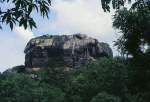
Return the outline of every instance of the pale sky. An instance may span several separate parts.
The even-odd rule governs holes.
[[[100,0],[53,0],[50,15],[50,19],[44,19],[37,14],[32,14],[35,19],[37,23],[38,28],[37,29],[33,29],[32,31],[28,29],[24,31],[23,27],[18,27],[16,26],[12,32],[9,27],[4,25],[3,30],[0,30],[0,70],[1,72],[7,69],[17,65],[21,65],[24,64],[24,49],[27,43],[31,38],[42,35],[47,34],[53,35],[57,34],[61,35],[62,34],[67,34],[82,33],[92,37],[97,38],[100,42],[104,42],[109,43],[114,52],[114,56],[118,54],[113,46],[113,40],[114,42],[117,38],[117,33],[112,27],[112,16],[114,13],[113,9],[110,13],[106,13],[102,11]]]

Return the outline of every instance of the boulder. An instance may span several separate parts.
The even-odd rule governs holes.
[[[25,51],[24,49],[25,55],[25,67],[28,68],[45,68],[55,66],[63,66],[71,68],[78,68],[82,66],[83,65],[87,64],[90,60],[94,60],[101,57],[112,57],[113,55],[112,51],[108,44],[106,43],[100,42],[96,39],[89,37],[83,34],[75,34],[73,35],[45,35],[31,39],[26,46]]]

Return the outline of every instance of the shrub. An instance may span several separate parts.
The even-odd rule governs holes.
[[[112,95],[108,94],[105,92],[100,92],[102,93],[98,93],[98,95],[92,98],[91,102],[121,102],[119,97],[116,97]]]

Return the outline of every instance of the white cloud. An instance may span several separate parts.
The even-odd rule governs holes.
[[[113,11],[109,13],[104,12],[102,8],[101,7],[101,1],[99,0],[59,0],[54,0],[52,6],[53,6],[52,9],[55,13],[56,11],[56,16],[55,21],[51,22],[51,21],[45,23],[40,27],[43,32],[48,32],[54,31],[56,35],[57,34],[68,34],[79,33],[83,33],[98,39],[99,41],[109,43],[113,49],[113,41],[115,41],[117,36],[115,33],[114,29],[112,27],[112,15],[114,14],[114,10],[110,10]]]
[[[8,31],[6,32],[0,31],[0,34],[2,34],[0,38],[0,47],[1,45],[0,50],[0,72],[2,72],[9,68],[12,68],[14,66],[24,64],[24,53],[23,51],[26,44],[24,41],[21,40],[23,39],[17,36],[16,37],[14,32],[10,32]]]
[[[15,66],[19,65],[24,64],[25,57],[24,56],[24,49],[27,43],[30,39],[34,37],[34,34],[30,31],[28,29],[26,30],[22,27],[16,27],[15,26],[14,31],[0,31],[0,34],[2,34],[0,38],[0,47],[1,45],[0,50],[0,72],[2,72],[7,69],[12,67]]]
[[[107,42],[111,42],[112,43],[116,38],[115,32],[113,28],[112,27],[112,16],[114,12],[108,13],[104,12],[102,8],[101,7],[101,1],[99,0],[59,0],[54,0],[52,3],[52,11],[56,13],[56,14],[55,18],[53,22],[51,20],[44,22],[43,21],[40,27],[39,25],[40,30],[43,32],[55,32],[55,34],[68,34],[79,33],[83,33],[98,39],[101,41]]]
[[[60,29],[64,31],[64,33],[68,32],[69,33],[74,33],[79,32],[89,34],[95,34],[99,36],[103,36],[101,35],[105,33],[111,32],[113,31],[112,26],[112,20],[111,13],[107,13],[103,12],[102,8],[100,6],[100,1],[98,0],[74,0],[74,2],[69,2],[66,0],[55,0],[53,4],[53,8],[57,13],[57,18],[55,22],[50,25],[49,29]]]
[[[29,31],[28,29],[24,29],[24,27],[15,27],[14,30],[15,33],[22,39],[26,42],[28,42],[31,38],[35,37],[34,36],[33,32]]]

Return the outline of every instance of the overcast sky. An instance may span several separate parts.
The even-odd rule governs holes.
[[[10,29],[8,26],[4,26],[2,31],[1,29],[0,32],[0,70],[1,72],[5,70],[14,66],[24,64],[24,52],[23,52],[27,42],[32,38],[38,36],[46,34],[54,35],[57,34],[61,35],[62,34],[67,34],[82,33],[92,37],[97,38],[100,42],[104,42],[109,43],[113,50],[116,56],[118,54],[117,53],[114,49],[113,45],[113,41],[115,41],[117,37],[117,33],[112,27],[112,16],[114,13],[113,11],[109,13],[104,13],[101,7],[101,5],[100,0],[53,0],[50,15],[50,19],[45,19],[41,18],[39,14],[32,14],[35,19],[37,23],[38,28],[37,29],[33,29],[32,31],[28,29],[24,31],[23,27],[18,27],[16,26],[13,31],[10,31]]]

